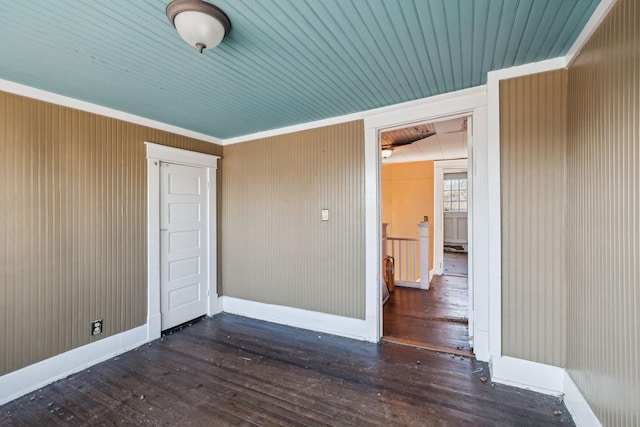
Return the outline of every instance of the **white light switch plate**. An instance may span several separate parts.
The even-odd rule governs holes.
[[[322,209],[321,212],[321,217],[322,221],[328,221],[329,219],[329,210],[327,209]]]

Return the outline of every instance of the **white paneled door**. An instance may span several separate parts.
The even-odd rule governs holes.
[[[208,278],[207,253],[208,248],[207,175],[207,169],[166,163],[161,163],[160,201],[160,235],[161,327],[165,330],[206,314],[207,310]]]
[[[444,244],[462,245],[466,246],[468,244],[467,229],[467,212],[444,212]]]

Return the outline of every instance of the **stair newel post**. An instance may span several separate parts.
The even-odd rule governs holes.
[[[386,259],[387,253],[387,231],[388,223],[382,223],[382,252],[382,260]]]
[[[420,242],[420,289],[430,289],[430,274],[429,261],[430,247],[429,243],[430,237],[430,230],[431,224],[427,221],[417,223],[420,230],[420,234],[419,238]]]

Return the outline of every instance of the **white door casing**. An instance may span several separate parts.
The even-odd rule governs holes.
[[[436,96],[387,110],[365,115],[365,181],[366,205],[365,214],[367,258],[367,275],[366,320],[377,338],[381,337],[382,327],[382,307],[380,295],[381,243],[380,225],[381,221],[379,131],[398,128],[417,121],[434,121],[462,117],[469,117],[468,135],[472,136],[469,141],[469,179],[473,179],[473,193],[470,197],[473,213],[469,215],[469,225],[468,229],[470,257],[469,280],[473,282],[473,296],[470,300],[473,312],[473,325],[470,318],[470,336],[473,328],[474,352],[479,360],[489,361],[489,337],[488,252],[484,249],[488,246],[487,167],[487,104],[486,87],[481,86],[448,94]]]
[[[471,154],[471,146],[469,146],[469,159],[435,161],[434,170],[435,175],[434,180],[434,274],[439,275],[443,275],[443,249],[445,238],[445,223],[443,195],[444,173],[454,173],[467,172],[469,163],[472,161]],[[468,198],[467,229],[467,243],[471,234],[469,228],[471,221],[471,212],[473,208],[472,199],[472,177],[467,173],[468,185]],[[468,126],[471,125],[471,118],[468,118]]]
[[[468,288],[468,305],[469,309],[468,320],[469,341],[470,347],[475,349],[475,311],[476,303],[474,299],[476,291],[475,272],[477,259],[476,255],[478,246],[474,243],[470,244],[470,240],[474,239],[473,226],[476,215],[475,210],[478,206],[477,199],[474,201],[475,193],[474,186],[476,181],[475,177],[477,173],[474,150],[474,147],[478,146],[474,141],[474,116],[468,118],[467,134],[468,156],[467,184],[468,212],[466,224],[467,228],[467,242],[468,264],[467,268],[468,272],[467,278]],[[480,353],[485,352],[482,349]]]
[[[161,324],[163,330],[173,327],[206,314],[207,310],[207,294],[209,290],[207,260],[208,241],[207,172],[205,168],[180,165],[161,162],[160,205],[160,246]]]
[[[147,149],[147,266],[148,306],[147,310],[148,339],[152,340],[161,337],[160,266],[160,163],[164,162],[206,168],[209,184],[207,191],[207,196],[208,244],[206,265],[201,268],[207,268],[209,295],[207,299],[207,315],[213,315],[221,311],[219,297],[217,291],[217,240],[216,175],[218,156],[204,154],[157,144],[149,142],[145,142]]]
[[[467,232],[467,212],[466,210],[462,212],[456,212],[444,211],[443,234],[444,244],[460,246],[466,246],[468,241]],[[449,179],[467,179],[467,173],[466,171],[458,173],[449,173],[448,170],[444,177],[444,183]],[[471,190],[467,185],[467,194],[468,196]],[[470,209],[470,203],[467,203],[467,207]],[[470,201],[470,197],[466,200]]]

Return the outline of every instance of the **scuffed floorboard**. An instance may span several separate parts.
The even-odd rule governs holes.
[[[66,425],[294,425],[307,426],[338,425],[379,426],[472,425],[476,426],[573,424],[564,405],[557,398],[480,380],[489,376],[487,365],[474,359],[389,343],[371,344],[221,313],[213,318],[204,319],[153,342],[55,383],[0,407],[0,426]]]

